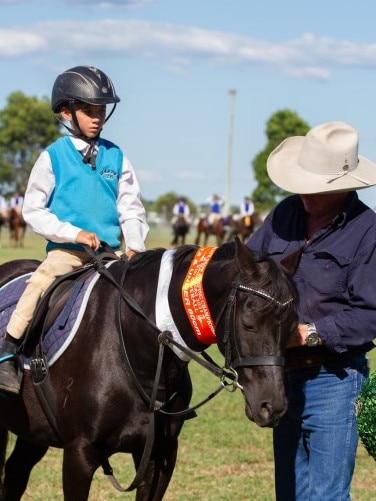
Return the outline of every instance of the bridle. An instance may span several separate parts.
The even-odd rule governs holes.
[[[128,368],[142,398],[150,405],[150,398],[140,384],[131,366],[126,350],[122,333],[120,313],[120,304],[123,299],[132,310],[144,319],[152,328],[158,332],[158,340],[161,346],[158,365],[162,365],[163,351],[163,345],[171,348],[175,346],[219,377],[225,387],[229,384],[233,386],[233,391],[237,388],[243,389],[238,383],[238,376],[236,369],[245,367],[264,366],[285,366],[285,357],[281,356],[267,355],[243,356],[240,352],[235,334],[236,330],[235,325],[236,295],[238,290],[254,294],[276,304],[281,307],[286,307],[293,301],[294,296],[282,302],[261,289],[239,283],[238,279],[232,282],[229,295],[216,321],[217,326],[224,313],[225,322],[223,343],[225,347],[225,365],[222,369],[203,351],[204,360],[195,352],[186,346],[182,345],[174,340],[172,334],[168,331],[161,331],[157,325],[150,319],[138,304],[123,287],[128,266],[125,260],[124,265],[123,275],[119,283],[102,262],[94,257],[97,271],[105,276],[118,289],[117,314],[117,329]],[[225,383],[227,377],[233,383]],[[232,359],[232,352],[236,353],[236,357]]]
[[[285,307],[293,301],[293,297],[282,303],[263,290],[244,285],[236,281],[231,284],[230,293],[224,306],[217,320],[216,326],[224,313],[225,317],[224,343],[225,347],[225,367],[221,368],[206,354],[202,351],[203,359],[191,349],[176,342],[169,331],[161,331],[158,327],[146,314],[138,304],[123,287],[128,267],[128,263],[124,260],[124,269],[119,283],[109,270],[97,256],[92,256],[98,273],[104,275],[116,288],[118,292],[116,306],[116,317],[117,329],[124,357],[128,371],[141,397],[149,408],[150,417],[147,437],[142,456],[133,481],[126,489],[120,486],[112,474],[112,470],[109,464],[102,465],[109,476],[114,487],[121,492],[130,491],[138,487],[144,479],[154,443],[155,413],[159,412],[171,416],[183,416],[203,405],[225,388],[229,391],[234,391],[238,388],[244,390],[238,382],[238,376],[236,369],[244,367],[263,366],[283,366],[285,362],[284,357],[264,355],[256,356],[242,356],[239,349],[235,334],[235,322],[236,294],[238,290],[251,293],[273,302],[280,306]],[[163,407],[174,398],[176,394],[172,395],[167,402],[157,402],[157,396],[163,362],[164,346],[171,348],[175,346],[220,378],[221,383],[219,388],[196,406],[177,412],[164,411]],[[146,393],[132,367],[124,342],[121,321],[121,304],[122,300],[136,313],[144,319],[152,328],[158,332],[159,353],[156,373],[151,396]],[[232,351],[236,352],[236,358],[232,360]]]
[[[236,294],[237,290],[251,293],[263,298],[276,304],[281,307],[286,307],[293,301],[293,297],[283,302],[279,301],[268,293],[261,289],[242,284],[236,281],[231,283],[231,291],[226,303],[225,325],[224,338],[226,367],[229,367],[235,370],[244,367],[250,367],[263,365],[266,366],[285,366],[285,357],[281,356],[268,355],[246,356],[241,355],[235,334],[236,330],[235,321],[236,299]],[[232,351],[231,346],[237,355],[235,359],[232,359],[231,354]]]
[[[285,366],[285,357],[281,356],[267,355],[243,356],[240,352],[235,334],[236,330],[235,322],[236,294],[238,290],[256,295],[274,303],[280,307],[286,307],[295,300],[293,296],[284,301],[280,301],[262,289],[240,283],[238,277],[231,284],[229,295],[215,323],[217,326],[224,313],[225,322],[223,343],[225,347],[225,365],[222,369],[203,352],[202,354],[206,360],[202,360],[193,350],[176,342],[169,331],[162,332],[156,324],[146,314],[134,299],[123,287],[128,267],[128,262],[124,261],[124,269],[119,283],[106,267],[101,259],[96,256],[91,249],[85,246],[86,251],[92,256],[97,271],[106,277],[118,290],[117,313],[117,327],[124,355],[134,381],[142,398],[150,405],[150,399],[140,384],[130,364],[124,343],[121,326],[120,307],[121,300],[125,301],[131,309],[145,320],[152,328],[158,332],[158,340],[162,349],[159,356],[161,366],[163,355],[163,346],[176,347],[193,359],[210,370],[223,381],[227,378],[232,379],[233,391],[237,387],[242,389],[238,382],[238,376],[236,369],[245,367],[264,366]],[[236,357],[232,359],[232,352],[236,353]]]

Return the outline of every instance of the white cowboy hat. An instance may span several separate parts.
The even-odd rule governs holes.
[[[376,164],[365,158],[358,155],[358,132],[348,124],[338,121],[323,124],[313,128],[304,136],[288,137],[269,155],[267,162],[267,169],[270,179],[279,187],[291,193],[309,194],[356,190],[376,185]]]

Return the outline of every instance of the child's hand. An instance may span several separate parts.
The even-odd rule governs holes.
[[[82,230],[78,233],[76,240],[76,243],[79,243],[88,245],[95,251],[99,249],[100,245],[100,241],[95,233]]]
[[[138,253],[132,250],[128,250],[126,253],[126,255],[128,259],[128,260],[132,258],[135,254],[136,254]]]

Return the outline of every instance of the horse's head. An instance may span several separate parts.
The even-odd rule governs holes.
[[[291,277],[283,267],[272,260],[254,256],[248,248],[237,240],[235,260],[238,273],[232,284],[226,308],[221,316],[220,327],[222,334],[217,336],[219,347],[226,357],[226,365],[235,370],[238,375],[238,381],[243,390],[246,404],[245,410],[247,417],[260,426],[275,426],[288,407],[284,389],[284,355],[288,337],[297,328],[297,318],[294,307],[297,296],[295,287]]]

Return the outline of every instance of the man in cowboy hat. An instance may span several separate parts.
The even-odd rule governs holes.
[[[267,162],[267,171],[272,181],[284,190],[295,194],[281,201],[269,215],[262,226],[248,242],[248,247],[258,254],[267,254],[278,261],[295,252],[302,253],[294,277],[300,298],[298,306],[299,324],[295,333],[288,343],[286,354],[286,392],[289,403],[288,411],[274,431],[274,445],[276,501],[338,500],[349,501],[351,480],[353,475],[358,437],[355,410],[355,402],[368,372],[366,353],[374,347],[373,340],[376,334],[376,214],[359,200],[355,190],[376,185],[376,164],[358,154],[358,132],[346,123],[337,121],[323,124],[311,129],[306,136],[291,137],[282,142],[270,155]]]

